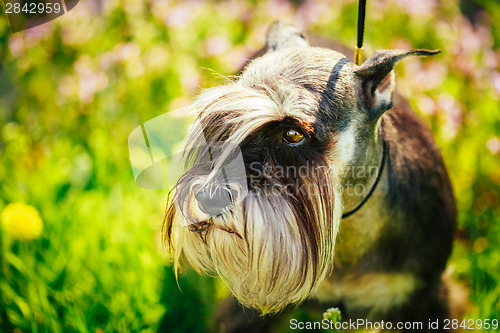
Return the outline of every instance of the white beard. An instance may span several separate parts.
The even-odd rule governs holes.
[[[280,193],[265,193],[261,190],[250,192],[240,204],[232,207],[231,211],[210,219],[210,224],[206,230],[198,233],[190,231],[189,225],[200,220],[191,220],[197,213],[196,200],[192,198],[185,202],[189,209],[189,214],[178,213],[173,202],[169,206],[164,222],[165,239],[174,251],[176,270],[183,256],[200,273],[217,273],[227,284],[234,294],[244,306],[258,308],[263,314],[279,312],[289,304],[302,302],[312,293],[333,267],[334,247],[342,212],[341,189],[332,170],[328,170],[313,184],[310,179],[305,180],[305,186],[298,197]]]

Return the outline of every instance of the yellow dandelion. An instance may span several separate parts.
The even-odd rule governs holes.
[[[32,206],[22,203],[11,203],[6,206],[2,212],[0,217],[3,230],[13,238],[17,239],[28,240],[36,238],[41,234],[43,227],[43,222],[37,210]]]

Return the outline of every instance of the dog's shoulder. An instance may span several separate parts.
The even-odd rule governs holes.
[[[420,256],[423,260],[412,261],[422,266],[416,269],[424,274],[432,272],[440,272],[434,267],[439,266],[443,269],[451,252],[453,237],[456,226],[456,206],[451,183],[440,152],[431,132],[406,101],[399,98],[395,102],[395,107],[384,115],[382,124],[383,130],[383,136],[387,146],[387,174],[390,191],[386,194],[388,203],[391,207],[395,217],[391,225],[386,227],[394,230],[405,229],[404,234],[412,236],[398,241],[402,253],[410,257]]]

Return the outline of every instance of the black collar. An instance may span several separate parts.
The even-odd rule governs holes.
[[[350,217],[352,215],[362,208],[362,207],[368,200],[372,195],[374,192],[380,180],[383,173],[384,168],[386,160],[386,143],[387,142],[383,141],[383,154],[378,174],[376,180],[367,196],[359,203],[357,207],[350,211],[342,214],[342,219]]]

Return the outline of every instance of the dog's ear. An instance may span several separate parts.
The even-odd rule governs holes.
[[[433,55],[439,53],[439,50],[422,50],[418,49],[409,51],[405,50],[389,50],[377,51],[365,62],[354,71],[355,75],[361,80],[361,89],[360,94],[363,107],[373,116],[379,116],[385,111],[392,108],[392,98],[394,90],[394,75],[393,68],[399,61],[406,57],[411,55],[424,56]]]
[[[267,33],[266,38],[266,52],[274,51],[290,47],[306,47],[310,45],[304,33],[296,27],[292,25],[284,23],[280,21],[275,21],[270,27]]]

